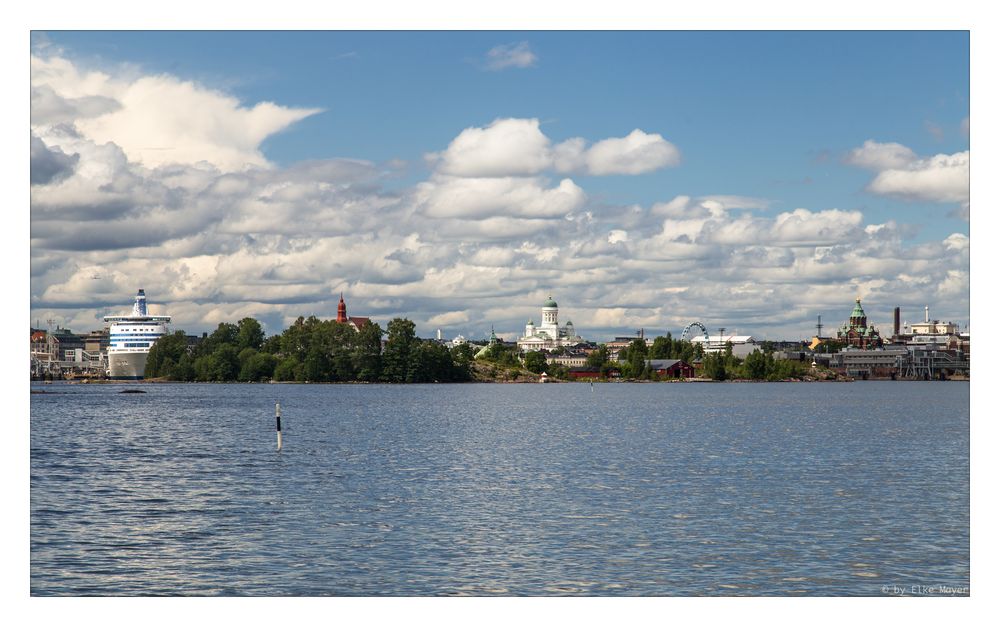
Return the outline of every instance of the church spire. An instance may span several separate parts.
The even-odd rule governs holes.
[[[347,314],[346,309],[346,304],[343,297],[343,293],[341,291],[340,299],[338,304],[337,313],[337,322],[342,323],[348,322]]]

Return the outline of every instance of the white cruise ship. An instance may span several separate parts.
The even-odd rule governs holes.
[[[110,323],[110,343],[108,351],[109,377],[113,379],[143,379],[147,357],[150,349],[156,339],[167,333],[166,324],[170,322],[170,315],[148,315],[144,290],[139,288],[131,315],[115,316],[104,316],[103,320]]]

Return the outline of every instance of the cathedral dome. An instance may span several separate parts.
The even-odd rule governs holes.
[[[553,300],[551,296],[550,295],[543,305],[544,308],[556,308],[558,307],[557,302]]]

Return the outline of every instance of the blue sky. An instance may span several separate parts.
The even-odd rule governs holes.
[[[222,87],[245,102],[273,101],[287,106],[320,107],[326,110],[263,142],[263,150],[276,163],[347,156],[375,161],[398,159],[418,161],[425,151],[442,148],[461,129],[503,117],[538,117],[551,138],[620,136],[636,128],[659,132],[684,149],[684,167],[641,177],[605,181],[601,187],[613,202],[656,202],[666,193],[752,195],[774,200],[776,209],[799,207],[866,207],[874,218],[905,211],[923,224],[922,239],[967,228],[946,218],[934,203],[888,202],[864,193],[868,173],[839,164],[839,156],[869,139],[903,143],[919,154],[952,153],[969,148],[960,126],[969,109],[969,40],[967,32],[779,32],[224,32],[86,32],[44,33],[91,64],[133,62],[152,72],[162,72]],[[499,42],[528,41],[539,59],[535,66],[517,71],[483,72],[481,54]]]
[[[235,98],[244,109],[263,102],[310,113],[264,134],[257,146],[272,172],[292,172],[303,163],[361,159],[373,171],[350,183],[355,193],[396,198],[413,215],[431,215],[414,190],[433,193],[455,183],[428,154],[443,155],[465,128],[488,129],[499,119],[533,120],[552,146],[580,136],[590,145],[640,129],[645,136],[656,135],[679,152],[679,159],[626,174],[583,169],[532,171],[551,190],[567,175],[587,198],[573,203],[566,216],[590,214],[587,231],[559,236],[557,228],[531,244],[541,249],[485,268],[513,264],[524,273],[500,276],[502,297],[517,300],[516,314],[487,298],[481,307],[462,300],[462,291],[404,290],[398,281],[433,282],[426,270],[464,269],[469,260],[498,241],[512,250],[529,242],[522,229],[478,238],[464,228],[456,258],[414,257],[404,265],[425,270],[420,278],[395,275],[368,281],[332,270],[325,287],[354,289],[359,314],[410,315],[427,336],[437,326],[475,336],[491,325],[514,336],[523,325],[522,310],[537,308],[538,293],[556,292],[582,332],[588,322],[596,339],[641,325],[675,332],[682,319],[710,316],[710,324],[792,339],[807,336],[817,313],[832,322],[846,317],[856,294],[871,300],[877,321],[885,324],[894,303],[932,311],[968,323],[968,205],[952,187],[940,190],[931,161],[937,155],[969,159],[969,36],[962,31],[731,32],[46,32],[32,37],[35,57],[65,59],[79,72],[97,70],[124,83],[161,76]],[[696,202],[664,224],[660,240],[712,244],[683,259],[594,278],[582,287],[569,287],[553,273],[532,274],[531,269],[581,272],[571,250],[596,232],[626,231],[630,250],[619,250],[600,262],[624,268],[648,256],[659,221],[652,207],[682,197],[697,199],[720,196],[750,198],[701,230],[702,239],[681,233],[685,219],[704,219],[707,210]],[[33,314],[60,309],[67,322],[84,325],[112,302],[111,292],[91,298],[67,283],[84,268],[122,262],[129,246],[91,247],[73,258],[76,268],[48,266],[40,258],[64,245],[45,237],[32,240],[33,270]],[[646,300],[635,293],[660,289],[665,296],[690,285],[674,281],[650,285],[650,278],[689,272],[702,284],[719,280],[718,295],[761,279],[739,276],[747,255],[790,269],[808,258],[827,258],[830,246],[843,267],[838,272],[797,271],[764,300],[796,310],[777,322],[765,307],[732,307],[735,299],[689,289],[682,301]],[[188,328],[213,327],[218,316],[254,310],[248,295],[205,292],[185,302],[180,288],[164,300]],[[767,225],[798,209],[839,221],[810,240],[813,250],[791,245]],[[304,302],[319,315],[332,315],[314,290],[289,288],[286,306],[269,301],[256,308],[275,331]],[[737,242],[708,237],[749,214],[763,239]],[[376,267],[400,259],[401,232],[362,254]],[[531,59],[490,70],[488,52],[502,46],[527,52]],[[150,161],[108,133],[128,131],[106,125],[98,142],[121,143],[130,166]],[[936,278],[907,281],[906,262],[931,264],[937,258]],[[32,228],[44,226],[45,189],[33,190]],[[930,177],[875,185],[875,177],[898,175],[900,170]],[[47,126],[33,123],[33,131],[49,149],[58,142]],[[850,272],[867,255],[896,262]],[[414,225],[420,242],[407,244],[412,254],[423,245],[442,246]],[[504,206],[496,214],[538,218],[522,206]],[[903,162],[881,160],[886,145],[907,152]],[[195,234],[185,232],[156,243],[174,249]],[[54,81],[63,96],[82,94],[80,85]],[[892,242],[866,228],[891,224]],[[645,213],[625,229],[627,206]],[[204,303],[229,298],[231,307],[211,310]],[[240,233],[244,241],[260,241],[266,231]],[[782,282],[777,273],[767,272],[764,281]],[[232,255],[235,243],[212,254]],[[842,284],[842,306],[832,292]],[[697,299],[688,312],[676,309]]]

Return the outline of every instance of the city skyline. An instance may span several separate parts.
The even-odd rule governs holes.
[[[258,317],[273,335],[301,314],[335,318],[340,291],[353,315],[412,318],[421,335],[478,336],[492,327],[512,340],[551,293],[585,338],[600,340],[638,330],[676,336],[691,321],[770,339],[801,339],[814,333],[817,314],[828,329],[841,325],[860,296],[873,323],[886,329],[896,305],[910,323],[930,317],[969,325],[969,41],[967,32],[459,32],[71,32],[35,33],[32,40],[31,320],[54,318],[78,332],[100,327],[100,316],[120,310],[140,286],[174,318],[174,327],[197,333],[244,316]]]

